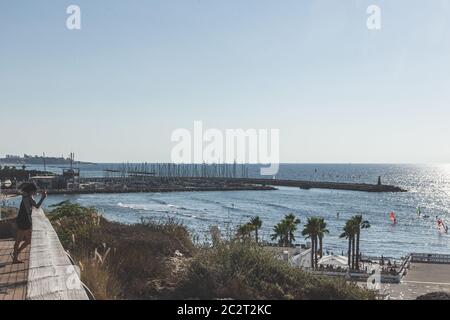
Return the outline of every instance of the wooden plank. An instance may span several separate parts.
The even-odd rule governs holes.
[[[12,259],[10,255],[13,251],[14,239],[1,239],[0,242],[0,300],[24,300],[26,297],[26,293],[28,273],[29,247],[20,254],[19,259],[25,263],[17,264],[12,264]]]
[[[28,274],[27,295],[27,299],[32,300],[88,300],[88,296],[82,286],[76,269],[71,263],[62,246],[57,235],[50,222],[40,208],[33,212],[33,228],[32,241],[30,251],[30,261]]]

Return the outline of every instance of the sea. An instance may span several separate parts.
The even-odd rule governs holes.
[[[277,178],[322,181],[365,183],[376,183],[380,176],[384,184],[393,184],[409,191],[402,193],[374,193],[317,189],[303,190],[298,188],[280,187],[272,191],[236,191],[108,194],[66,195],[50,195],[44,205],[51,211],[51,205],[67,200],[86,206],[93,206],[108,219],[128,224],[137,223],[143,220],[164,221],[170,218],[184,224],[198,241],[208,241],[211,227],[216,225],[224,235],[229,235],[236,227],[249,221],[251,217],[258,216],[264,221],[260,233],[263,240],[270,241],[273,227],[277,223],[287,214],[294,213],[301,221],[296,236],[296,244],[303,244],[307,241],[301,235],[301,230],[308,217],[315,216],[323,217],[326,221],[329,233],[324,240],[325,250],[337,254],[346,253],[347,241],[339,237],[346,220],[357,214],[362,214],[365,220],[370,221],[370,228],[362,230],[361,239],[361,251],[367,256],[382,256],[399,258],[413,252],[436,253],[450,254],[450,235],[437,229],[437,219],[441,219],[446,223],[450,223],[450,165],[372,164],[281,164]],[[114,164],[80,165],[81,176],[90,177],[103,176],[103,169],[114,167]],[[260,165],[248,165],[249,176],[258,177]],[[397,220],[396,225],[388,218],[391,212],[395,213]],[[47,166],[47,170],[58,172],[61,168]],[[18,206],[20,199],[14,199],[10,204]],[[28,168],[43,169],[38,166],[29,166]],[[421,216],[416,212],[421,208]]]

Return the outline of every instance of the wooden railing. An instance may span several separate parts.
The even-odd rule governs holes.
[[[58,237],[50,222],[41,209],[33,210],[32,218],[33,222],[32,240],[30,250],[30,257],[27,288],[27,299],[34,300],[89,300],[81,282],[76,268],[72,264],[63,247],[60,242]]]

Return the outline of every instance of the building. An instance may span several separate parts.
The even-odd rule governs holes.
[[[30,178],[30,181],[35,183],[39,188],[44,189],[53,189],[55,176],[35,176]]]
[[[64,177],[60,176],[33,176],[35,177],[30,177],[30,181],[36,183],[37,186],[42,189],[52,190],[59,189],[66,189],[67,187],[67,181]]]

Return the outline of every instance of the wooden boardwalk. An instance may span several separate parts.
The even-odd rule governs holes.
[[[9,255],[13,252],[14,240],[12,239],[0,239],[0,300],[26,300],[28,272],[30,252],[29,247],[20,254],[19,259],[25,263],[12,264],[12,257]]]
[[[12,264],[12,259],[11,254],[13,251],[14,239],[0,239],[0,300],[88,300],[88,297],[79,278],[79,271],[72,264],[60,242],[58,237],[50,222],[41,209],[33,210],[32,218],[33,220],[33,227],[31,245],[18,256],[25,263],[17,264]]]
[[[88,297],[79,278],[79,271],[73,266],[60,242],[58,237],[50,222],[41,209],[33,210],[33,228],[32,241],[30,249],[30,255],[29,272],[27,284],[27,300],[88,300]]]

